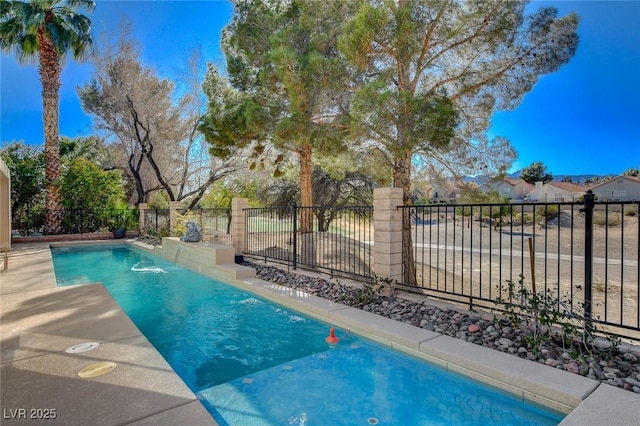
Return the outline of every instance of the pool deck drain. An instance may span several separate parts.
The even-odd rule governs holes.
[[[215,425],[214,421],[194,395],[118,306],[102,286],[75,286],[56,288],[49,243],[23,243],[14,245],[9,253],[9,269],[0,272],[0,338],[2,407],[8,414],[26,408],[55,410],[56,418],[46,422],[74,425],[94,424],[99,425],[131,424],[140,425],[172,424]],[[573,409],[560,425],[634,425],[640,417],[640,395],[475,345],[429,332],[256,279],[247,279],[235,283],[286,306],[301,309],[312,315],[389,345],[431,360],[453,371],[460,372],[517,393],[522,392],[523,398],[553,406],[557,404]],[[107,359],[118,365],[111,373],[88,379],[78,378],[77,372],[88,365]],[[101,345],[87,352],[67,353],[65,348],[94,341]],[[28,424],[22,419],[2,418],[2,424]]]
[[[98,342],[82,342],[84,343],[77,344],[69,347],[65,349],[66,354],[67,353],[81,353],[90,351],[95,349],[100,346]]]

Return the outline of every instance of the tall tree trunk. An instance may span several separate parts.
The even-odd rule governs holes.
[[[141,164],[144,157],[141,155],[136,159],[136,154],[130,154],[128,162],[130,172],[135,185],[137,195],[137,204],[146,202],[145,198],[146,194],[140,173]]]
[[[299,209],[299,231],[301,235],[298,239],[298,262],[309,267],[316,265],[316,251],[315,236],[313,232],[313,207],[312,184],[312,146],[307,142],[298,152],[300,165],[300,193],[301,205]]]
[[[312,187],[312,146],[308,143],[301,147],[298,153],[300,165],[300,187],[301,207],[303,207],[300,211],[300,233],[308,233],[313,232],[313,213],[312,208],[313,204]]]
[[[39,54],[39,71],[42,87],[43,111],[43,123],[45,143],[45,174],[46,196],[45,202],[46,212],[44,234],[57,234],[61,232],[62,215],[59,183],[60,175],[60,167],[59,116],[59,95],[61,67],[59,55],[55,47],[42,28],[38,30]]]
[[[410,209],[403,209],[402,240],[403,280],[405,284],[413,285],[417,285],[416,269],[414,255],[411,228]],[[393,179],[394,187],[403,189],[403,202],[404,206],[408,206],[412,205],[412,201],[410,197],[411,177],[411,152],[405,152],[396,156],[394,160]]]
[[[325,208],[318,208],[316,212],[317,226],[317,231],[320,232],[325,232],[328,230],[327,211]]]
[[[134,123],[134,129],[137,143],[140,148],[142,153],[146,158],[154,171],[159,182],[166,191],[170,201],[178,201],[175,196],[170,184],[164,177],[153,156],[154,145],[150,138],[150,126],[144,124],[140,118],[135,104],[128,94],[126,95],[127,101]]]

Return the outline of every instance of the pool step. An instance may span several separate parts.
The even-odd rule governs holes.
[[[229,264],[217,265],[217,269],[224,274],[229,276],[229,278],[236,280],[252,278],[256,277],[256,273],[255,269],[233,263]]]

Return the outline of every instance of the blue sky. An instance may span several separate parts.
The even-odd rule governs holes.
[[[582,19],[579,27],[580,43],[575,58],[556,73],[544,76],[516,110],[496,114],[490,132],[492,136],[501,135],[509,138],[520,156],[511,171],[522,168],[536,161],[542,161],[553,175],[580,174],[618,174],[630,168],[640,168],[640,37],[640,1],[535,1],[529,6],[534,9],[541,5],[552,5],[558,8],[562,17],[574,10]],[[221,29],[232,17],[232,7],[227,1],[97,1],[96,10],[90,15],[96,32],[117,27],[122,15],[134,24],[135,35],[142,45],[143,62],[156,68],[161,76],[172,78],[195,48],[201,48],[206,60],[221,63],[225,61],[219,49]],[[31,144],[42,144],[41,91],[36,64],[19,65],[13,56],[2,53],[0,60],[0,141],[22,140]],[[92,134],[91,121],[82,111],[74,88],[90,79],[92,68],[89,63],[79,64],[68,59],[64,67],[60,97],[60,134],[71,137]]]

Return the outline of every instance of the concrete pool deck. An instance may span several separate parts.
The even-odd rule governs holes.
[[[7,270],[0,272],[0,341],[1,365],[0,398],[2,402],[1,424],[30,424],[39,416],[55,413],[54,423],[71,425],[164,424],[216,425],[194,395],[124,313],[102,286],[85,286],[57,287],[48,243],[14,245],[9,255]],[[453,371],[462,373],[505,389],[523,399],[536,402],[569,413],[561,425],[636,425],[640,416],[640,396],[581,376],[544,366],[493,350],[427,331],[254,278],[239,278],[234,284],[289,307],[300,309],[318,318],[433,362]],[[86,379],[78,377],[77,372],[87,365],[100,361],[116,362],[118,368],[103,376]],[[99,348],[88,352],[70,354],[63,351],[69,346],[89,341],[100,342]]]
[[[7,425],[32,423],[75,425],[168,425],[182,423],[192,425],[213,425],[217,424],[194,395],[143,335],[102,286],[84,286],[56,287],[49,244],[18,244],[9,252],[8,269],[0,273],[0,343],[1,365],[0,394],[2,409],[0,424]],[[103,361],[116,362],[117,368],[109,373],[95,378],[80,378],[77,374],[84,366]],[[92,351],[72,354],[65,352],[65,348],[84,342],[97,342],[101,345]]]

